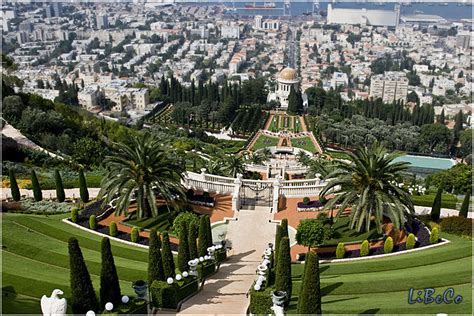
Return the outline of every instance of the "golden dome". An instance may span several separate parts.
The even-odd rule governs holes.
[[[279,79],[286,80],[295,80],[297,79],[297,75],[295,70],[289,67],[287,67],[281,71],[279,77]]]

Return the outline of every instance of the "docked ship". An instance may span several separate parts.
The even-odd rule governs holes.
[[[272,9],[276,8],[276,4],[274,3],[265,3],[262,5],[258,5],[254,3],[252,4],[250,3],[245,5],[245,9]]]

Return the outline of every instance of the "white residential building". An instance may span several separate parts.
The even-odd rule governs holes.
[[[371,78],[370,95],[373,99],[381,98],[383,102],[388,103],[400,100],[406,103],[406,99],[408,90],[408,80],[405,73],[401,72],[385,72],[384,74],[374,76]]]

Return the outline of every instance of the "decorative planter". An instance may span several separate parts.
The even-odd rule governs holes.
[[[215,258],[214,256],[216,248],[215,246],[210,246],[212,247],[208,247],[207,250],[209,254],[210,258],[210,259],[214,260]]]
[[[142,280],[138,280],[132,283],[132,287],[139,298],[142,299],[145,297],[147,290],[147,282],[146,282]]]
[[[198,262],[200,262],[196,259],[195,259],[188,261],[188,264],[190,268],[189,275],[196,276],[198,275],[197,268]]]
[[[287,294],[283,291],[275,291],[273,292],[272,293],[272,303],[275,305],[279,306],[283,306],[285,302]]]

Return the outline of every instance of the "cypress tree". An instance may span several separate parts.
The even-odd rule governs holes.
[[[89,200],[89,194],[87,186],[87,184],[83,169],[81,168],[79,171],[79,178],[80,194],[81,200],[85,203],[87,203]]]
[[[200,218],[200,222],[198,236],[198,256],[203,256],[207,254],[207,243],[208,245],[207,238],[207,222],[205,216],[201,216]]]
[[[292,288],[291,271],[291,264],[290,243],[288,237],[283,237],[280,242],[277,260],[275,282],[275,289],[278,291],[282,291],[286,292],[287,296],[287,302],[291,297]]]
[[[149,248],[148,271],[148,284],[151,285],[153,281],[158,280],[165,280],[164,275],[162,257],[160,248],[161,244],[159,235],[157,233],[153,228],[150,232],[149,243]]]
[[[467,218],[468,216],[469,209],[470,203],[470,190],[466,191],[465,196],[463,200],[459,214],[459,216],[461,216]]]
[[[197,227],[193,224],[191,223],[188,228],[188,237],[189,253],[190,259],[194,259],[198,257],[197,242]]]
[[[206,231],[207,237],[206,235],[207,242],[207,246],[209,247],[213,246],[212,233],[211,223],[210,218],[207,214],[206,217]],[[206,250],[207,252],[207,249]]]
[[[77,239],[71,236],[68,243],[70,262],[70,277],[71,297],[70,301],[73,314],[85,314],[87,311],[92,310],[97,312],[99,309],[99,305],[92,283],[90,276],[88,271]]]
[[[274,259],[275,261],[278,257],[278,253],[280,244],[282,238],[283,230],[281,226],[282,225],[277,225],[276,228],[275,240],[274,245]]]
[[[65,194],[62,180],[59,170],[55,170],[55,178],[56,192],[57,200],[60,202],[64,202],[65,198]]]
[[[178,259],[178,269],[182,272],[187,271],[188,269],[188,262],[190,259],[189,247],[188,240],[188,228],[185,221],[181,224],[183,225],[180,231],[179,236],[179,241],[178,256],[177,261]]]
[[[32,187],[35,201],[41,201],[42,199],[42,193],[40,185],[38,179],[34,170],[33,171],[32,169],[31,174]]]
[[[174,279],[175,273],[175,266],[172,252],[171,250],[169,237],[168,232],[165,231],[163,234],[162,247],[162,258],[164,275],[165,279],[169,277],[173,277]]]
[[[288,220],[285,218],[286,219],[282,219],[281,223],[282,231],[282,237],[289,237],[288,226]]]
[[[311,251],[306,254],[304,273],[301,290],[298,300],[297,313],[300,314],[315,314],[322,315],[321,304],[320,273],[319,268],[319,261],[318,257],[316,253]]]
[[[100,278],[100,300],[101,306],[105,306],[106,303],[111,302],[115,306],[120,305],[121,301],[121,294],[119,280],[112,252],[109,238],[105,237],[101,241],[101,246],[102,264]]]
[[[9,169],[9,177],[11,193],[12,197],[14,201],[19,201],[21,197],[15,174],[13,169]]]
[[[442,194],[444,185],[442,184],[440,184],[434,200],[431,212],[431,219],[434,221],[438,221],[440,218],[441,208]]]

